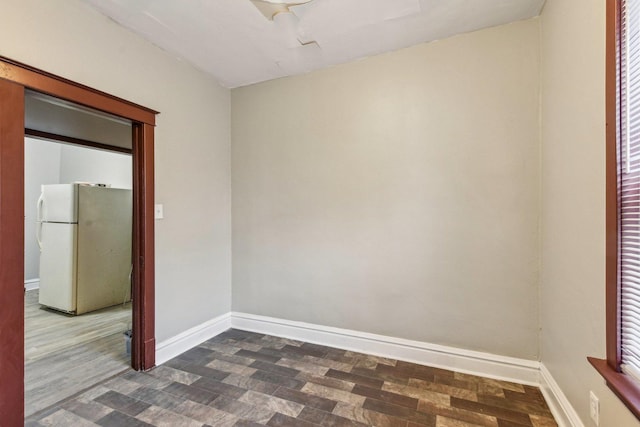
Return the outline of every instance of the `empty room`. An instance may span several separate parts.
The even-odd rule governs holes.
[[[640,0],[213,0],[203,1],[3,0],[0,17],[0,357],[0,426],[356,426],[633,427],[640,423],[640,190]],[[28,273],[32,195],[25,188],[25,135],[29,133],[28,97],[33,95],[127,124],[132,224],[127,255],[127,320],[112,338],[125,366],[103,376],[75,361],[89,358],[82,350],[62,349],[73,375],[39,364],[37,374],[28,363],[30,343],[25,312],[41,315],[51,308],[27,292],[37,273]],[[25,380],[36,376],[52,390],[72,390],[25,411]],[[111,152],[119,144],[95,129],[77,145]],[[95,346],[95,362],[108,355]],[[69,312],[84,322],[91,316]]]

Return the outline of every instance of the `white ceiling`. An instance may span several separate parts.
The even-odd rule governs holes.
[[[160,47],[216,77],[222,85],[232,88],[285,76],[298,74],[462,33],[538,16],[545,0],[314,0],[307,4],[290,7],[291,14],[279,14],[272,20],[268,19],[251,0],[84,0],[96,9]]]

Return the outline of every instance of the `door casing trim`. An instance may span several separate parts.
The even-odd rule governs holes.
[[[0,102],[0,298],[3,308],[0,312],[0,369],[0,418],[6,426],[23,425],[24,413],[24,181],[24,91],[29,89],[112,114],[133,121],[133,284],[133,312],[132,367],[137,370],[150,370],[155,364],[155,305],[154,202],[154,132],[156,111],[4,57],[0,57],[0,93],[5,97],[11,97],[11,104]]]

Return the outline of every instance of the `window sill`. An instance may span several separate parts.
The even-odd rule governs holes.
[[[607,385],[614,393],[639,420],[640,418],[640,385],[625,374],[618,372],[609,366],[606,360],[588,357],[587,359],[604,378]]]

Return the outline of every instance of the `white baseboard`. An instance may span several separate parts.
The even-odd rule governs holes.
[[[217,335],[231,328],[272,335],[375,355],[497,379],[538,386],[541,390],[557,422],[560,427],[585,427],[574,409],[544,364],[540,362],[492,354],[380,335],[357,331],[236,312],[232,312],[217,317],[162,342],[156,345],[156,364],[159,365]]]
[[[497,379],[538,386],[539,382],[539,362],[456,348],[350,330],[235,312],[231,312],[231,324],[233,328],[277,336],[344,349],[462,372]]]
[[[186,351],[219,334],[231,328],[231,313],[226,313],[197,326],[187,330],[173,337],[161,342],[156,345],[156,365],[160,365]]]
[[[35,279],[25,280],[24,285],[24,287],[25,291],[29,291],[39,289],[39,285],[40,281],[38,277],[37,279]]]
[[[540,388],[550,409],[554,416],[559,427],[585,427],[577,413],[551,374],[542,362],[540,365]]]

